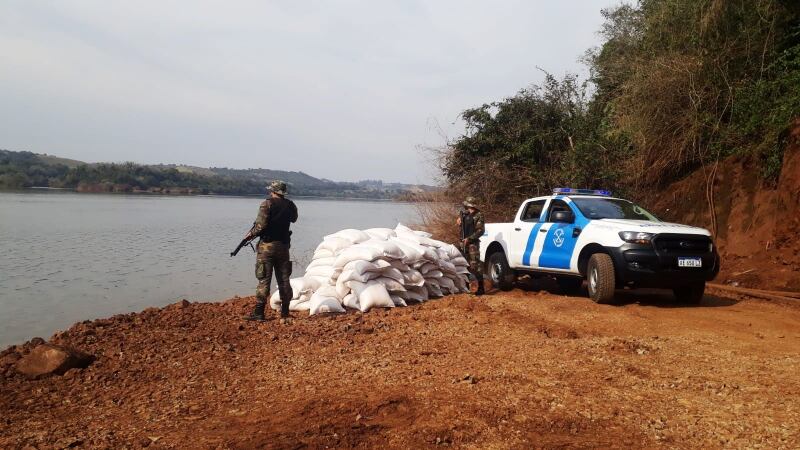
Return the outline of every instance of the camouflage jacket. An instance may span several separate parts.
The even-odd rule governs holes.
[[[485,231],[485,224],[484,219],[482,213],[479,211],[474,214],[467,215],[467,218],[471,219],[471,224],[467,223],[465,239],[472,241],[478,241]]]

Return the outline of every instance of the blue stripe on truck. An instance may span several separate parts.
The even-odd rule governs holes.
[[[537,234],[542,225],[542,222],[537,222],[534,226],[531,231],[528,238],[524,254],[522,260],[522,265],[526,266],[530,266],[531,254],[536,240]]]

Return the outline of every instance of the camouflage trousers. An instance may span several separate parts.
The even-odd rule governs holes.
[[[483,272],[481,263],[480,258],[479,241],[469,241],[466,246],[465,250],[467,262],[469,263],[470,271],[477,280],[483,280]]]
[[[281,301],[281,311],[282,315],[288,315],[289,311],[289,304],[293,296],[292,289],[290,283],[290,278],[292,271],[292,265],[289,252],[290,245],[280,242],[259,242],[257,249],[257,258],[255,270],[255,274],[258,281],[256,296],[257,304],[264,305],[269,297],[273,271],[274,269],[279,294]]]

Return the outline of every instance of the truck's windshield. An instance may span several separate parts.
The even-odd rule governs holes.
[[[589,219],[624,219],[654,221],[660,221],[656,217],[639,206],[626,200],[590,197],[576,197],[571,199],[585,217]]]

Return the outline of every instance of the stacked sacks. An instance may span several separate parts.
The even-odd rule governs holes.
[[[348,229],[326,236],[316,249],[312,261],[308,266],[304,277],[292,279],[293,297],[289,310],[298,311],[309,310],[311,314],[327,312],[344,312],[346,307],[366,312],[375,307],[388,308],[422,302],[447,295],[468,291],[468,263],[455,246],[432,239],[430,234],[413,230],[399,223],[396,229],[378,228],[363,230]],[[279,309],[280,300],[277,291],[271,298],[272,309]]]

